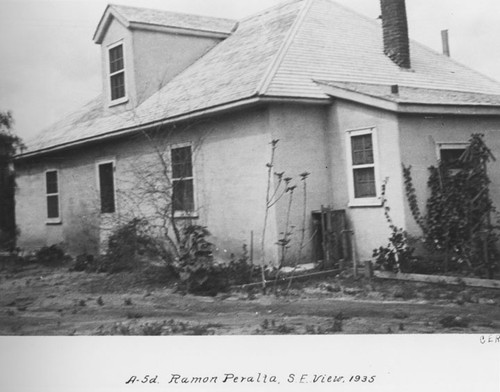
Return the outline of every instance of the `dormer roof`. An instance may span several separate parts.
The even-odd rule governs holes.
[[[226,37],[234,30],[237,25],[235,20],[197,15],[171,12],[167,11],[110,4],[107,7],[95,31],[93,39],[95,43],[100,44],[112,19],[114,18],[121,22],[124,26],[130,29],[138,28],[158,30],[162,31],[171,30],[177,33],[181,33],[197,35]]]

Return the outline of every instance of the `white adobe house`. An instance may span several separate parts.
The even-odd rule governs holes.
[[[138,167],[160,172],[152,132],[164,144],[174,189],[175,218],[209,227],[221,256],[238,252],[254,231],[255,257],[257,261],[264,217],[270,141],[279,139],[274,170],[284,171],[298,183],[300,173],[308,171],[307,239],[314,233],[310,214],[325,205],[345,212],[348,224],[355,234],[357,255],[361,259],[370,259],[373,249],[386,243],[389,233],[380,198],[382,180],[388,177],[387,196],[394,222],[414,234],[419,234],[405,198],[401,165],[411,165],[418,198],[423,205],[426,198],[427,167],[435,165],[446,151],[464,149],[471,133],[484,133],[487,143],[500,158],[500,83],[416,42],[409,40],[404,0],[381,0],[382,20],[371,20],[329,0],[291,0],[239,21],[112,5],[107,7],[97,27],[93,41],[102,48],[102,94],[75,113],[41,132],[16,159],[18,185],[16,214],[21,233],[18,244],[21,248],[33,248],[63,242],[71,253],[96,252],[116,216],[126,216],[134,208],[153,208],[126,199],[147,180],[136,173]],[[277,241],[286,221],[286,201],[271,207],[267,232],[266,253],[270,259],[278,257]],[[290,218],[295,231],[290,254],[297,254],[298,232],[302,217],[301,198],[298,190]],[[500,160],[491,165],[491,196],[500,207]],[[303,253],[305,261],[315,257],[311,241]]]

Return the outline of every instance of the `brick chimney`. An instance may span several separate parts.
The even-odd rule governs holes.
[[[381,5],[384,49],[384,53],[395,63],[402,68],[411,69],[408,27],[405,0],[380,0]]]

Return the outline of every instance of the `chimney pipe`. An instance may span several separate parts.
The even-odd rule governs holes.
[[[448,31],[449,30],[442,30],[441,33],[442,38],[442,42],[443,54],[449,57],[450,57],[449,37]]]
[[[384,48],[384,53],[395,63],[402,68],[411,69],[410,54],[409,39],[407,18],[405,0],[380,0],[382,15],[382,21]]]

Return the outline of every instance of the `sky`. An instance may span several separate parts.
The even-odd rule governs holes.
[[[93,34],[109,0],[0,0],[0,111],[12,110],[15,120],[15,132],[26,140],[72,111],[76,110],[99,94],[101,89],[100,58],[99,47],[91,41]],[[411,38],[441,52],[441,30],[449,29],[451,54],[453,58],[487,75],[500,81],[500,0],[406,0],[410,34]],[[239,19],[280,3],[284,0],[110,0],[118,4],[221,17]],[[336,0],[337,2],[375,19],[380,15],[379,0]]]

